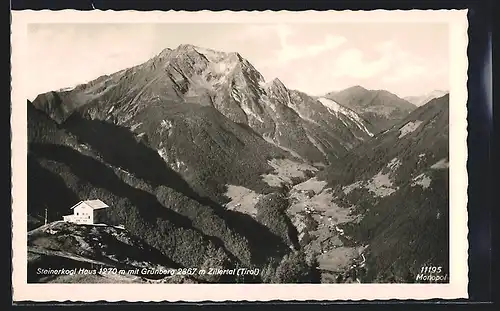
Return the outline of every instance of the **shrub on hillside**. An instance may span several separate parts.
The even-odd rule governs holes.
[[[313,261],[312,264],[308,264],[306,258],[305,253],[301,251],[297,252],[293,252],[285,255],[279,264],[276,270],[276,273],[273,279],[273,283],[319,283],[320,274],[319,273],[317,261]]]

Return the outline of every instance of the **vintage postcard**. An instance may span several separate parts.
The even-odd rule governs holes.
[[[467,298],[468,271],[466,138],[467,64],[467,10],[411,11],[200,12],[46,11],[13,11],[12,16],[12,94],[13,301],[181,301],[358,300]]]

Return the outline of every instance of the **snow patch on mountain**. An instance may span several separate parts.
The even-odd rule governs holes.
[[[184,162],[177,159],[176,159],[175,163],[170,164],[170,167],[175,171],[179,173],[185,170],[187,170],[187,167],[185,163]]]
[[[206,59],[212,62],[219,62],[225,58],[227,57],[227,53],[222,52],[213,50],[206,48],[196,46],[195,48],[194,46],[195,51],[205,56]]]
[[[264,122],[262,118],[258,115],[254,113],[248,105],[244,102],[242,104],[241,102],[241,107],[244,112],[247,116],[250,116],[262,123]]]
[[[322,98],[318,98],[318,101],[324,105],[325,107],[329,108],[335,112],[337,113],[341,111],[341,106],[336,102],[332,100],[330,100],[326,98],[320,97]]]
[[[344,115],[350,119],[358,128],[370,136],[373,136],[373,133],[372,133],[368,130],[364,124],[363,120],[360,118],[358,114],[351,110],[343,106],[332,100],[322,97],[321,97],[317,99],[320,103],[334,112],[333,114],[337,116],[337,118],[339,113]]]
[[[227,53],[213,50],[196,46],[187,45],[186,50],[192,50],[204,56],[207,61],[196,65],[201,72],[197,75],[190,77],[191,81],[205,88],[212,89],[216,89],[225,84],[230,76],[240,62],[240,60],[236,53]],[[196,95],[196,90],[192,92]]]
[[[158,155],[162,158],[171,169],[179,173],[188,170],[188,167],[182,160],[178,159],[174,156],[169,157],[168,153],[166,149],[162,147],[162,148],[157,149],[157,151]],[[162,144],[163,143],[160,143],[160,148]]]
[[[271,108],[271,110],[275,113],[277,112],[277,108],[275,103],[271,100],[269,98],[266,93],[263,93],[260,98],[262,105],[262,106]],[[264,88],[263,90],[265,90]]]
[[[228,73],[234,68],[234,64],[232,64],[224,62],[219,62],[214,64],[213,63],[212,67],[217,74],[219,74],[224,75]]]
[[[73,90],[77,87],[75,86],[69,86],[71,87],[66,87],[58,89],[56,92],[68,92]]]
[[[264,122],[262,118],[251,109],[248,105],[245,98],[243,98],[238,90],[233,88],[231,92],[231,95],[233,99],[239,103],[241,108],[247,116],[247,117],[251,117],[257,120],[262,123]]]
[[[160,124],[162,128],[165,128],[163,129],[168,130],[172,128],[172,124],[171,121],[167,120],[162,120]]]
[[[393,158],[387,165],[387,166],[390,170],[394,172],[395,171],[399,168],[402,163],[398,158]]]
[[[405,136],[409,133],[414,132],[422,123],[422,121],[418,120],[414,121],[416,122],[411,122],[411,121],[407,123],[402,127],[400,129],[400,134],[398,138],[401,138]]]
[[[286,105],[297,113],[301,119],[302,119],[317,125],[318,123],[314,120],[311,119],[302,113],[300,109],[299,109],[297,105],[291,101],[289,95],[288,97],[288,101],[286,104]]]
[[[427,189],[430,185],[432,180],[431,179],[431,178],[424,173],[420,174],[412,179],[412,184],[410,185],[414,187],[416,186],[420,186],[424,189]]]
[[[135,131],[138,127],[142,125],[142,122],[138,122],[140,123],[137,123],[131,126],[130,129],[131,131]]]
[[[157,151],[159,155],[164,161],[168,163],[169,161],[168,155],[166,150],[163,148],[159,149]]]
[[[173,125],[171,121],[169,120],[162,120],[160,124],[160,128],[162,131],[166,131],[168,132],[168,136],[169,136],[173,133],[170,131],[173,127]]]

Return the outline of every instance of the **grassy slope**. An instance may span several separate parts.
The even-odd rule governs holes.
[[[96,269],[101,266],[106,267],[115,267],[119,269],[150,268],[178,268],[177,264],[156,249],[151,247],[138,238],[132,235],[128,231],[108,226],[93,226],[79,225],[62,222],[54,222],[38,228],[28,233],[28,246],[31,253],[39,256],[28,256],[28,274],[30,279],[34,281],[43,276],[36,274],[37,268],[61,268],[72,269],[78,266]],[[60,265],[55,265],[56,261],[60,261]],[[82,262],[77,265],[76,261]]]

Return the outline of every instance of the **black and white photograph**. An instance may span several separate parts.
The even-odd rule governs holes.
[[[269,17],[262,22],[233,19],[184,19],[176,22],[143,16],[140,22],[105,19],[26,23],[24,55],[23,96],[25,147],[25,208],[25,279],[28,284],[52,283],[63,284],[410,284],[450,285],[450,279],[465,278],[452,268],[455,260],[466,261],[449,253],[453,247],[452,228],[456,239],[466,238],[466,224],[453,222],[465,213],[464,184],[450,172],[465,173],[465,115],[464,84],[452,87],[454,77],[466,82],[466,72],[453,67],[453,59],[464,58],[466,45],[453,48],[453,29],[446,19],[366,20],[355,22],[346,19],[303,22]],[[454,149],[449,137],[458,139]],[[452,185],[457,198],[450,197]],[[461,214],[452,218],[451,210]]]

